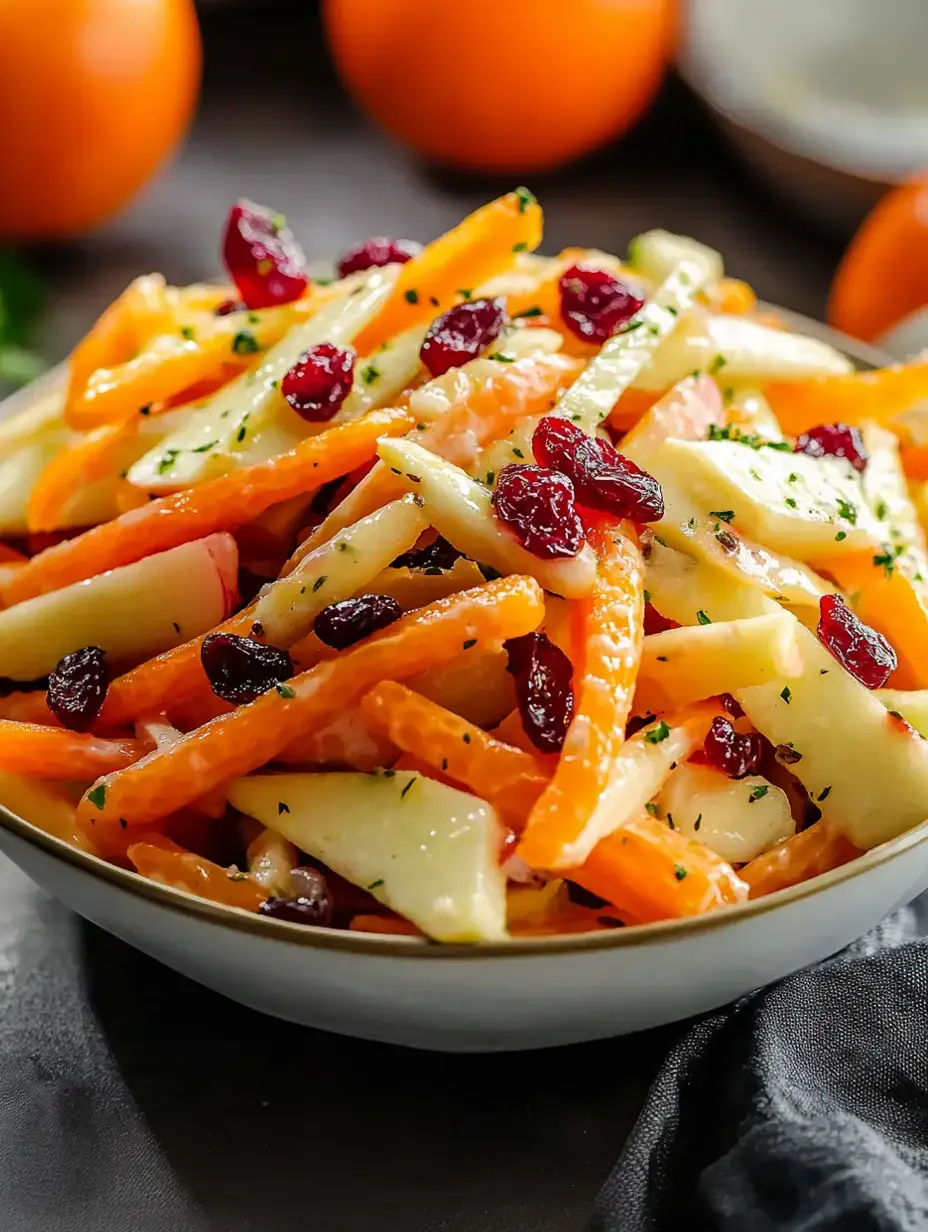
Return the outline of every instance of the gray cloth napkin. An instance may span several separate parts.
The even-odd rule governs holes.
[[[926,1232],[928,1228],[928,936],[928,895],[923,896],[836,956],[692,1023],[670,1051],[621,1157],[598,1198],[596,1213],[586,1232],[716,1232]]]

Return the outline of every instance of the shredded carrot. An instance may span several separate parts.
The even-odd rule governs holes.
[[[549,774],[532,755],[499,741],[481,729],[399,683],[385,681],[365,695],[361,703],[362,713],[379,726],[395,745],[497,807],[517,830],[522,828],[526,817],[548,782]]]
[[[751,898],[758,898],[804,881],[847,863],[862,854],[841,832],[819,821],[757,857],[742,868],[739,875],[749,888]]]
[[[138,419],[134,417],[131,421],[113,424],[96,429],[74,445],[58,453],[44,468],[31,492],[27,509],[27,521],[30,532],[54,531],[61,528],[61,516],[67,504],[82,487],[110,475],[113,470],[113,464],[126,441],[136,437],[138,430]],[[148,500],[144,493],[139,493],[143,501]]]
[[[576,707],[552,781],[533,809],[518,850],[529,866],[545,869],[560,867],[572,844],[583,831],[610,778],[614,760],[624,740],[624,732],[631,705],[643,640],[644,566],[636,534],[628,524],[622,524],[610,532],[595,532],[600,555],[600,568],[595,591],[589,600],[577,601],[585,624],[583,663],[577,672]]]
[[[302,729],[339,714],[356,703],[365,692],[385,678],[408,677],[438,665],[466,641],[475,643],[476,654],[482,644],[521,635],[536,628],[543,617],[543,594],[534,579],[516,575],[449,598],[405,616],[390,627],[239,708],[206,724],[169,748],[156,750],[126,771],[100,779],[81,801],[78,816],[97,823],[97,830],[125,821],[130,827],[159,819],[237,776],[248,773],[276,757]]]
[[[44,551],[22,567],[4,588],[3,597],[8,605],[45,593],[152,554],[252,520],[270,506],[317,487],[356,467],[373,453],[378,436],[400,434],[410,426],[410,413],[395,408],[371,412],[356,421],[341,424],[303,441],[284,454],[205,483],[195,488],[160,498]]]
[[[448,232],[439,237],[402,266],[391,296],[374,319],[357,337],[354,344],[358,354],[369,355],[388,338],[435,317],[461,299],[461,289],[471,289],[511,266],[518,251],[535,251],[541,241],[543,221],[541,208],[530,194],[520,190],[505,195],[481,207]]]
[[[583,866],[565,874],[572,880],[613,904],[628,923],[641,924],[696,915],[720,906],[744,901],[747,897],[747,887],[729,864],[702,845],[669,828],[664,821],[644,816],[631,822],[600,842]]]
[[[100,725],[106,728],[122,725],[138,716],[158,712],[167,707],[177,707],[203,691],[206,686],[206,679],[201,667],[200,654],[206,634],[202,634],[143,663],[112,681],[108,689],[105,703],[100,715]],[[212,631],[247,636],[251,631],[253,619],[249,608],[228,619]]]
[[[4,720],[0,720],[0,771],[26,775],[37,779],[60,780],[86,780],[128,767],[146,751],[140,741],[132,739],[106,739],[53,726]]]
[[[261,887],[246,874],[234,868],[225,868],[190,851],[161,835],[146,835],[143,841],[132,843],[126,851],[139,874],[157,883],[185,891],[214,902],[256,913],[267,896]]]
[[[142,406],[168,403],[204,384],[215,387],[225,383],[253,364],[260,355],[250,348],[242,350],[236,348],[236,339],[243,329],[243,314],[232,314],[210,319],[208,330],[199,330],[194,338],[182,335],[175,322],[169,330],[149,339],[144,347],[134,349],[123,361],[111,366],[104,364],[89,372],[82,387],[72,382],[66,409],[66,420],[70,426],[80,431],[132,419]],[[248,314],[247,329],[260,352],[277,343],[295,322],[311,314],[306,307],[309,301]]]
[[[162,275],[146,275],[134,280],[113,303],[109,305],[75,349],[69,360],[69,383],[65,406],[66,419],[72,406],[80,401],[93,373],[102,368],[108,368],[129,361],[147,340],[170,327],[173,315],[167,296],[165,280]]]
[[[842,422],[853,426],[872,421],[886,424],[928,397],[928,361],[919,359],[881,369],[821,377],[797,382],[776,382],[766,385],[765,394],[784,431],[796,435],[824,423]]]

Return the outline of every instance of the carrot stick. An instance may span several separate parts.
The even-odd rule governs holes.
[[[128,855],[139,874],[160,884],[183,890],[214,902],[256,913],[267,896],[261,887],[246,874],[234,869],[225,868],[189,851],[162,835],[146,835],[144,840],[128,846]]]
[[[907,444],[903,443],[900,448],[901,462],[904,472],[908,478],[920,481],[928,480],[928,444]]]
[[[892,687],[902,689],[928,689],[928,579],[908,568],[904,556],[895,561],[890,548],[832,557],[820,563],[821,568],[828,572],[845,592],[853,596],[853,609],[862,621],[883,633],[897,653],[898,666],[892,677]]]
[[[13,720],[22,723],[38,724],[44,726],[60,726],[59,721],[48,707],[46,693],[43,689],[33,691],[16,691],[0,700],[0,719]]]
[[[765,394],[784,431],[796,435],[820,424],[838,422],[859,425],[867,421],[886,423],[928,397],[928,360],[915,360],[908,364],[898,364],[883,369],[822,377],[799,382],[774,382],[765,386]]]
[[[559,354],[523,358],[510,365],[494,365],[494,371],[478,380],[471,378],[466,367],[459,370],[457,392],[453,403],[440,418],[410,434],[410,439],[466,469],[475,459],[480,446],[504,436],[519,420],[549,411],[559,392],[570,386],[582,370],[582,362]],[[287,565],[288,571],[307,553],[331,539],[337,532],[403,494],[405,489],[386,465],[379,459],[373,468],[310,535]]]
[[[395,745],[499,808],[518,831],[549,780],[549,775],[532,755],[498,741],[475,725],[398,683],[386,680],[365,695],[361,703],[361,712],[385,733]]]
[[[611,775],[615,760],[624,740],[624,731],[631,705],[643,638],[643,592],[644,566],[635,531],[623,523],[610,532],[594,532],[601,554],[599,577],[592,598],[577,602],[584,621],[584,660],[575,683],[576,707],[552,781],[533,809],[518,851],[528,865],[543,869],[560,868],[592,816]]]
[[[824,821],[819,821],[752,860],[740,870],[739,876],[749,887],[749,898],[757,898],[794,885],[849,862],[863,853],[835,828],[827,826]]]
[[[385,678],[407,677],[442,663],[465,642],[474,643],[475,654],[488,643],[520,635],[537,627],[543,616],[543,594],[534,579],[517,575],[453,596],[400,618],[394,625],[257,698],[254,702],[208,722],[171,747],[156,750],[127,771],[102,778],[81,801],[78,817],[112,826],[123,820],[131,826],[155,820],[182,807],[234,777],[249,773],[278,755],[305,728],[339,714],[357,703],[363,693]]]
[[[84,851],[96,855],[101,854],[95,845],[76,821],[76,806],[65,790],[57,785],[14,774],[0,772],[0,806],[6,809],[50,835]]]
[[[43,469],[30,495],[27,510],[27,524],[30,532],[54,531],[60,528],[61,515],[67,503],[81,487],[106,477],[114,470],[113,463],[124,443],[136,435],[138,430],[138,417],[134,416],[131,421],[112,424],[96,429],[74,445],[59,452]]]
[[[300,300],[298,304],[263,310],[259,313],[236,313],[212,319],[208,332],[200,332],[193,338],[181,334],[176,321],[140,350],[136,347],[123,361],[112,366],[102,365],[89,373],[83,386],[72,385],[65,411],[66,422],[80,431],[133,418],[142,406],[168,401],[203,382],[224,383],[255,362],[256,350],[264,351],[279,341],[295,321],[311,315],[306,306],[311,302]],[[246,329],[249,336],[248,348],[241,347],[237,340]]]
[[[59,588],[178,545],[250,521],[272,505],[309,491],[357,466],[372,455],[378,436],[401,434],[412,422],[408,412],[396,409],[379,410],[305,440],[286,453],[203,484],[199,487],[160,498],[44,551],[20,569],[4,588],[3,597],[8,605]]]
[[[631,822],[599,843],[583,866],[566,874],[572,880],[613,904],[628,923],[642,924],[697,915],[720,906],[745,901],[748,889],[728,864],[702,845],[672,830],[663,822],[648,815]]]
[[[727,277],[723,277],[703,291],[698,298],[715,312],[732,315],[743,315],[752,311],[757,305],[756,295],[750,285],[740,280]]]
[[[392,294],[378,314],[356,338],[354,345],[358,355],[368,355],[390,337],[438,315],[460,299],[462,289],[471,289],[509,268],[518,252],[535,250],[541,241],[543,222],[542,210],[531,194],[522,189],[507,194],[479,208],[451,230],[438,238],[402,266]]]
[[[64,728],[0,719],[0,771],[53,780],[87,780],[128,766],[142,756],[145,748],[141,742],[133,739],[104,739],[88,734],[73,732]]]
[[[66,420],[72,405],[79,402],[93,373],[102,368],[107,368],[127,362],[150,337],[169,328],[173,316],[168,300],[165,279],[160,273],[137,278],[108,306],[72,353],[69,362],[69,384],[65,407]]]

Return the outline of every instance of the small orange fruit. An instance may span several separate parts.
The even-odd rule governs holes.
[[[633,125],[655,95],[673,51],[676,0],[325,0],[325,20],[335,60],[345,82],[360,105],[390,133],[426,157],[460,168],[493,173],[528,173],[550,169],[592,149]]]
[[[928,304],[928,175],[896,188],[880,201],[864,222],[847,250],[834,280],[828,311],[828,321],[838,329],[867,341],[875,341],[908,315]]]
[[[44,239],[71,236],[98,225],[118,210],[147,180],[179,141],[194,110],[200,78],[201,48],[193,0],[0,0],[0,165],[3,189],[0,193],[0,240]]]

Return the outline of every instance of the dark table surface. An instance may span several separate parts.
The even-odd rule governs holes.
[[[459,1057],[414,1053],[315,1033],[261,1017],[195,985],[70,915],[4,862],[0,864],[0,1223],[5,1232],[284,1232],[572,1232],[583,1227],[596,1191],[615,1160],[675,1028],[615,1042],[517,1056]],[[184,154],[118,222],[80,245],[36,254],[52,289],[45,348],[60,358],[131,276],[158,268],[178,283],[217,273],[218,231],[230,200],[244,194],[282,209],[312,255],[323,257],[372,232],[429,239],[500,187],[432,175],[358,117],[315,54],[319,34],[312,15],[294,18],[293,38],[263,46],[259,80],[245,51],[254,35],[253,16],[215,13],[207,24],[208,78],[202,109]],[[546,210],[548,250],[574,243],[621,251],[632,234],[655,225],[693,234],[725,251],[731,271],[751,281],[765,298],[819,316],[838,250],[756,188],[722,146],[697,102],[673,84],[654,114],[629,141],[563,174],[532,182]]]

